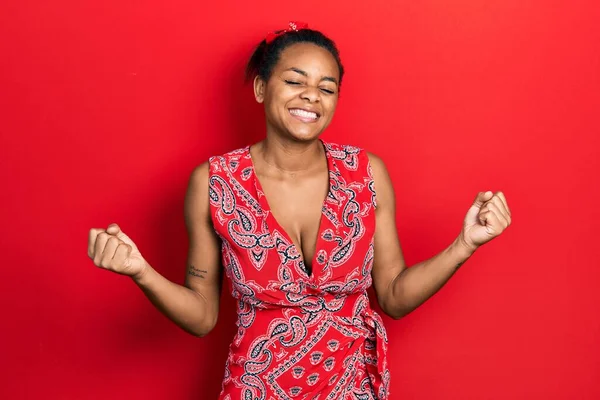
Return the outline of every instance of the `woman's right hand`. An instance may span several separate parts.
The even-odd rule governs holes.
[[[142,256],[134,242],[124,233],[120,229],[118,225],[113,223],[109,225],[106,230],[93,228],[89,230],[88,255],[93,261],[96,266],[121,274],[133,277],[138,277],[142,275],[149,266]]]

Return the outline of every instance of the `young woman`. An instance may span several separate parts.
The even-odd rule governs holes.
[[[142,256],[133,241],[114,223],[103,229],[90,229],[88,254],[96,266],[132,277],[155,306],[184,330],[201,337],[210,332],[217,322],[222,271],[228,277],[232,295],[237,299],[238,331],[230,346],[220,399],[388,399],[390,378],[387,357],[387,335],[381,317],[371,309],[366,291],[372,284],[381,310],[394,319],[404,316],[437,292],[478,247],[502,233],[512,222],[504,194],[480,191],[467,213],[460,235],[441,254],[406,269],[395,225],[395,201],[391,181],[381,159],[356,147],[324,142],[319,137],[331,121],[335,111],[344,72],[335,43],[321,33],[291,22],[289,28],[269,34],[259,45],[248,64],[248,77],[253,78],[255,99],[264,105],[267,132],[263,141],[211,159],[192,171],[185,203],[185,216],[190,239],[189,257],[185,287],[172,283],[156,272]]]

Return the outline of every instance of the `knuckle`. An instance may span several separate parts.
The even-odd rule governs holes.
[[[132,248],[129,244],[122,242],[119,245],[119,249],[125,253],[131,252]]]

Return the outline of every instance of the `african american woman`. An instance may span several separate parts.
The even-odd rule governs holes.
[[[417,307],[438,291],[477,248],[501,234],[511,223],[511,215],[503,192],[479,192],[467,212],[460,235],[442,252],[409,268],[405,265],[395,224],[395,199],[392,184],[382,159],[358,147],[325,142],[320,137],[334,116],[344,72],[335,43],[327,37],[301,23],[291,23],[288,28],[268,34],[251,56],[246,75],[253,83],[255,100],[265,106],[266,133],[263,141],[212,158],[192,170],[185,202],[185,216],[190,242],[185,286],[177,285],[162,276],[143,258],[133,241],[115,224],[89,231],[88,254],[96,266],[130,276],[157,308],[180,327],[199,338],[211,332],[217,321],[223,273],[228,279],[231,293],[237,302],[237,332],[231,343],[225,366],[220,399],[238,400],[259,399],[390,399],[390,381],[387,334],[381,318],[370,306],[367,290],[372,285],[382,312],[397,320]]]

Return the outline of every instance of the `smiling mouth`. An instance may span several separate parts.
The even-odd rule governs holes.
[[[317,121],[320,116],[320,115],[315,112],[305,110],[296,108],[292,108],[294,109],[289,109],[289,113],[294,117],[304,122],[312,122]]]

